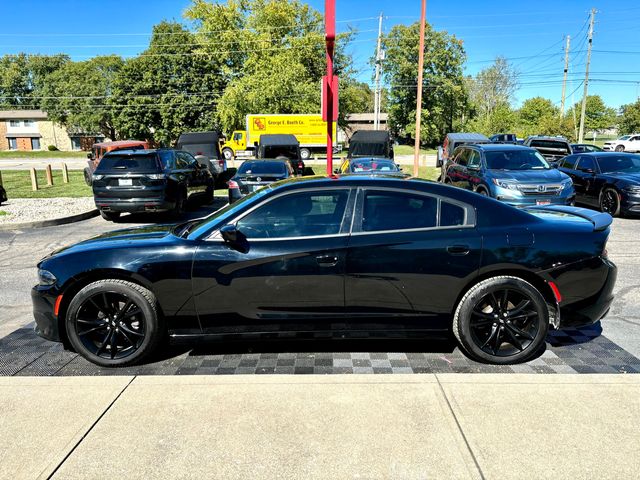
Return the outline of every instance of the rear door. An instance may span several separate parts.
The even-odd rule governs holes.
[[[447,198],[416,191],[384,188],[368,188],[359,190],[352,234],[347,253],[345,295],[345,305],[353,323],[364,329],[394,329],[401,326],[412,329],[446,329],[450,326],[452,309],[462,288],[478,273],[481,251],[481,239],[475,228],[475,211],[471,206]]]

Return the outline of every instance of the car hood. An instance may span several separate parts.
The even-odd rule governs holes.
[[[570,177],[554,168],[547,170],[524,170],[520,171],[516,170],[490,170],[491,177],[502,180],[511,180],[526,183],[545,183],[560,182]]]
[[[123,229],[105,233],[69,246],[64,247],[54,251],[46,258],[50,258],[59,255],[100,249],[142,247],[160,244],[168,240],[177,238],[172,235],[172,231],[175,227],[174,223],[165,225],[155,225]]]
[[[612,172],[601,174],[603,176],[618,180],[623,180],[630,184],[636,185],[640,185],[640,173]]]

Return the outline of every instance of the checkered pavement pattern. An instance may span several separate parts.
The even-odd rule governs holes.
[[[545,351],[535,359],[524,364],[505,366],[486,365],[469,360],[455,347],[443,352],[377,352],[355,351],[303,352],[252,353],[242,346],[232,349],[232,353],[215,354],[216,345],[191,349],[171,347],[164,357],[140,366],[115,369],[105,369],[91,364],[75,353],[64,351],[60,344],[48,342],[40,338],[29,328],[22,328],[0,339],[0,376],[150,375],[285,374],[377,374],[448,373],[456,372],[475,373],[640,373],[640,360],[603,336],[599,325],[576,330],[553,331],[549,333]],[[309,345],[289,341],[285,346],[292,350],[308,349]],[[337,343],[336,347],[343,349],[351,344]],[[376,343],[376,347],[385,346],[384,340]]]

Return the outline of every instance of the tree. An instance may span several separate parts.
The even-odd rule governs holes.
[[[70,61],[67,55],[27,55],[22,53],[17,55],[6,55],[0,58],[0,108],[22,108],[35,109],[40,108],[42,91],[47,82],[48,76]]]
[[[517,113],[513,111],[508,103],[504,103],[494,107],[492,112],[484,116],[477,116],[466,124],[466,128],[470,131],[481,133],[488,136],[498,133],[512,132],[517,124]]]
[[[224,76],[221,72],[225,56],[208,54],[202,51],[196,36],[179,23],[171,22],[162,22],[154,27],[149,47],[139,55],[125,62],[115,79],[110,103],[114,114],[113,118],[117,136],[151,140],[164,145],[172,144],[183,131],[217,129],[218,125],[215,118],[216,104],[226,84]]]
[[[477,115],[485,118],[491,116],[497,108],[504,110],[505,105],[510,105],[514,94],[518,86],[518,73],[509,63],[504,57],[497,57],[491,66],[479,72],[469,83],[470,96],[474,108]]]
[[[113,109],[109,104],[116,77],[123,65],[123,60],[118,56],[98,56],[84,62],[69,62],[57,70],[47,76],[46,85],[42,90],[44,97],[42,101],[42,108],[47,112],[49,119],[61,124],[72,130],[77,130],[87,133],[100,133],[115,140],[116,134],[113,116]]]
[[[619,129],[621,134],[632,134],[640,131],[640,100],[638,100],[634,103],[625,105],[621,107],[621,114],[619,124]]]
[[[585,115],[585,131],[599,131],[613,126],[616,122],[616,113],[614,109],[607,106],[599,95],[589,95],[587,97]],[[582,103],[581,101],[576,103],[573,107],[576,113],[576,117],[579,123],[581,113]],[[573,111],[569,113],[573,116]]]
[[[555,106],[551,100],[539,96],[533,98],[527,99],[523,104],[518,113],[522,123],[526,126],[532,127],[535,130],[538,126],[542,118],[549,117],[559,116],[559,109]]]
[[[425,33],[425,56],[423,92],[421,142],[431,145],[439,142],[446,132],[452,130],[455,121],[467,108],[467,96],[462,69],[466,57],[462,42],[446,32],[437,32],[427,23]],[[389,90],[388,99],[388,107],[390,128],[397,137],[415,138],[415,118],[416,112],[419,45],[419,22],[411,25],[395,25],[381,41],[386,54],[383,75]]]

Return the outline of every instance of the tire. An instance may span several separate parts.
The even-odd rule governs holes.
[[[300,155],[302,160],[309,160],[311,157],[311,151],[307,148],[301,148],[300,151]]]
[[[483,188],[480,188],[476,190],[476,194],[477,193],[483,196],[489,196],[488,192]]]
[[[618,145],[615,147],[615,151],[618,152],[624,152],[625,150],[625,149],[624,145]]]
[[[84,179],[87,185],[90,186],[92,185],[92,175],[90,170],[88,169],[90,168],[85,168],[84,171]]]
[[[155,351],[164,338],[164,324],[157,310],[157,302],[153,293],[140,285],[128,281],[113,279],[105,279],[87,285],[74,296],[67,310],[65,325],[69,341],[75,350],[86,359],[95,364],[106,367],[121,367],[140,363]]]
[[[224,157],[227,161],[233,160],[234,156],[234,153],[232,149],[228,148],[224,148],[222,151],[222,153]]]
[[[180,219],[184,215],[187,201],[187,194],[185,190],[180,190],[177,194],[175,205],[171,212],[172,216],[176,219]]]
[[[609,214],[614,217],[619,216],[621,207],[620,202],[620,197],[618,193],[615,189],[608,187],[603,190],[600,195],[599,205],[601,211]]]
[[[100,214],[102,218],[108,221],[116,222],[120,217],[121,216],[121,212],[108,212],[101,210],[100,209]]]
[[[469,289],[459,303],[455,312],[452,326],[454,334],[464,352],[471,358],[480,362],[504,365],[524,362],[536,355],[544,344],[549,326],[549,307],[541,293],[532,285],[521,278],[510,276],[497,276],[482,281]]]

